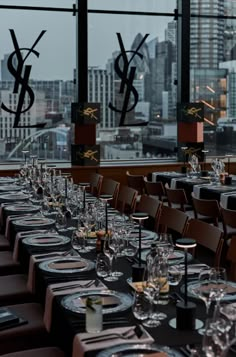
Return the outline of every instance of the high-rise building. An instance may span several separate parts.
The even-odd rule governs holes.
[[[224,0],[191,0],[191,15],[198,15],[195,17],[191,17],[191,29],[190,34],[191,38],[190,45],[190,62],[192,68],[206,68],[217,69],[219,64],[224,58],[224,20],[220,18],[206,17],[206,15],[217,16],[224,14]]]

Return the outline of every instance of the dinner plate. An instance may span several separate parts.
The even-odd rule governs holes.
[[[226,283],[229,289],[229,291],[232,290],[231,292],[225,294],[225,295],[222,299],[222,301],[235,301],[236,299],[236,283],[232,282],[233,281],[229,281]],[[194,281],[189,283],[187,288],[189,295],[190,296],[197,299],[200,299],[199,295],[196,293],[194,293],[194,289],[196,289],[199,287],[199,283],[198,281]],[[183,294],[184,292],[184,285],[182,285],[180,289]]]
[[[16,220],[14,223],[15,226],[21,228],[29,228],[36,229],[39,227],[49,227],[55,224],[55,220],[50,218],[33,216],[22,219]]]
[[[183,263],[185,258],[184,252],[179,250],[177,250],[169,256],[168,260],[168,264],[170,265],[174,265]],[[146,257],[147,255],[150,251],[150,249],[145,249],[147,250],[142,250],[141,255],[141,259],[144,261],[146,261]],[[190,261],[192,259],[192,255],[188,253],[187,256],[188,261]]]
[[[28,200],[31,196],[30,194],[26,194],[21,192],[9,192],[6,194],[0,194],[0,203],[4,202],[15,201],[24,201]]]
[[[16,191],[20,191],[25,188],[23,187],[18,185],[10,184],[8,185],[0,185],[0,192]]]
[[[107,290],[93,290],[91,291],[85,291],[69,295],[64,297],[61,301],[62,306],[67,309],[73,312],[78,313],[84,314],[86,311],[86,298],[89,296],[100,296],[102,300],[103,308],[102,310],[103,314],[114,313],[127,310],[129,308],[133,305],[133,298],[130,294],[122,293],[117,291]]]
[[[144,240],[157,238],[157,234],[154,232],[148,230],[142,229],[141,234],[141,239]],[[129,235],[129,240],[135,240],[139,238],[139,229],[134,229]]]
[[[147,355],[156,353],[161,352],[166,353],[167,356],[172,357],[183,357],[182,353],[172,348],[166,346],[162,346],[154,344],[121,344],[123,345],[118,345],[113,347],[107,348],[106,349],[99,352],[96,356],[99,357],[110,357],[114,356],[119,357],[142,357]]]
[[[34,213],[39,212],[41,208],[40,206],[36,206],[31,204],[24,203],[20,205],[9,205],[3,209],[9,214],[14,215],[14,214],[27,213],[31,212]]]
[[[15,183],[16,181],[16,179],[15,178],[7,177],[0,177],[0,185],[5,184],[3,185],[8,184]]]
[[[93,270],[95,266],[94,262],[91,261],[77,256],[73,257],[56,258],[47,260],[46,260],[40,263],[39,266],[40,269],[46,272],[52,273],[69,274],[70,274],[82,272]]]
[[[32,235],[23,239],[22,242],[27,245],[29,245],[39,247],[48,246],[46,247],[54,246],[58,246],[66,244],[70,242],[70,238],[65,236],[54,234],[47,234],[43,233],[45,234],[38,234]]]

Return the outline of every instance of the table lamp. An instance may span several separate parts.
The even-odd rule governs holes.
[[[184,164],[182,168],[181,167],[181,171],[183,174],[186,173],[187,170],[186,165],[186,150],[189,148],[186,146],[182,146],[184,147],[181,147],[182,152],[183,150],[184,160]]]
[[[137,220],[139,223],[139,237],[138,256],[138,263],[133,265],[132,268],[132,280],[133,282],[142,281],[143,279],[144,272],[145,268],[145,266],[146,265],[142,264],[141,257],[141,247],[142,227],[142,221],[148,219],[149,217],[147,213],[141,212],[136,212],[138,213],[134,213],[131,215],[132,219]]]
[[[86,204],[86,188],[89,187],[90,187],[90,183],[79,183],[79,186],[82,187],[83,191],[83,210],[85,210]]]
[[[102,196],[101,194],[99,198],[103,201],[105,201],[105,232],[107,236],[108,233],[108,201],[113,199],[113,196],[112,195],[104,194]]]
[[[185,259],[184,264],[185,268],[184,281],[184,299],[183,303],[182,301],[176,304],[176,325],[177,329],[184,330],[193,330],[195,329],[195,325],[196,305],[193,303],[188,301],[188,297],[187,282],[188,284],[187,269],[188,265],[187,258],[187,253],[188,249],[195,248],[196,246],[196,241],[192,239],[186,238],[183,238],[176,240],[176,247],[183,249],[184,249],[185,255]]]

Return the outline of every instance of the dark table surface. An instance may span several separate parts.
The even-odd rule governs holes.
[[[81,332],[85,332],[85,315],[71,312],[62,307],[61,302],[62,296],[58,296],[53,299],[52,318],[52,324],[51,333],[57,344],[71,357],[72,345],[74,335]],[[178,330],[169,326],[169,321],[176,316],[176,301],[170,298],[168,305],[158,305],[158,310],[165,312],[168,316],[158,328],[147,329],[157,344],[175,347],[185,346],[187,344],[201,344],[202,337],[195,331],[184,331]],[[95,270],[89,272],[81,277],[81,274],[65,275],[46,273],[38,268],[39,263],[36,263],[36,299],[44,305],[46,289],[49,284],[64,281],[83,278],[82,280],[97,278]],[[104,282],[108,289],[133,294],[134,292],[127,282],[127,279],[131,277],[132,271],[132,265],[129,259],[123,257],[118,259],[118,268],[123,272],[123,276],[116,282]],[[20,261],[24,266],[27,272],[30,255],[41,252],[45,252],[45,250],[29,246],[24,244],[20,241],[19,250],[20,248]],[[204,303],[200,300],[194,299],[196,306],[196,317],[205,322],[206,316]],[[130,308],[126,311],[119,314],[125,317],[124,326],[132,325],[140,323],[134,317]],[[117,327],[112,320],[118,315],[118,314],[104,315],[105,328]],[[84,257],[95,261],[96,255],[95,250],[89,253],[81,254]],[[176,291],[181,294],[180,287],[171,287],[170,291],[170,295]],[[63,249],[61,250],[70,249],[69,245],[60,247],[55,250]],[[12,237],[15,236],[14,227],[11,227],[11,231]],[[92,357],[97,353],[86,353]]]

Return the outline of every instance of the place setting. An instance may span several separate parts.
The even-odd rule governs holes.
[[[60,235],[56,233],[43,233],[32,234],[32,232],[31,235],[23,239],[22,242],[23,244],[39,248],[40,247],[53,247],[65,245],[70,243],[70,238],[66,236]]]
[[[39,264],[39,269],[40,269],[48,273],[55,274],[62,274],[64,275],[81,273],[88,272],[94,269],[95,267],[95,263],[87,259],[75,255],[75,256],[58,257],[50,259],[50,257],[48,260],[44,261]]]
[[[8,202],[13,201],[13,202],[18,201],[26,201],[30,199],[31,195],[32,194],[28,194],[21,192],[9,192],[6,194],[0,194],[0,203]]]
[[[17,220],[13,222],[14,225],[16,230],[30,230],[28,229],[34,230],[42,228],[47,229],[54,226],[55,224],[55,220],[50,218],[48,218],[41,216],[31,216],[26,218]]]

